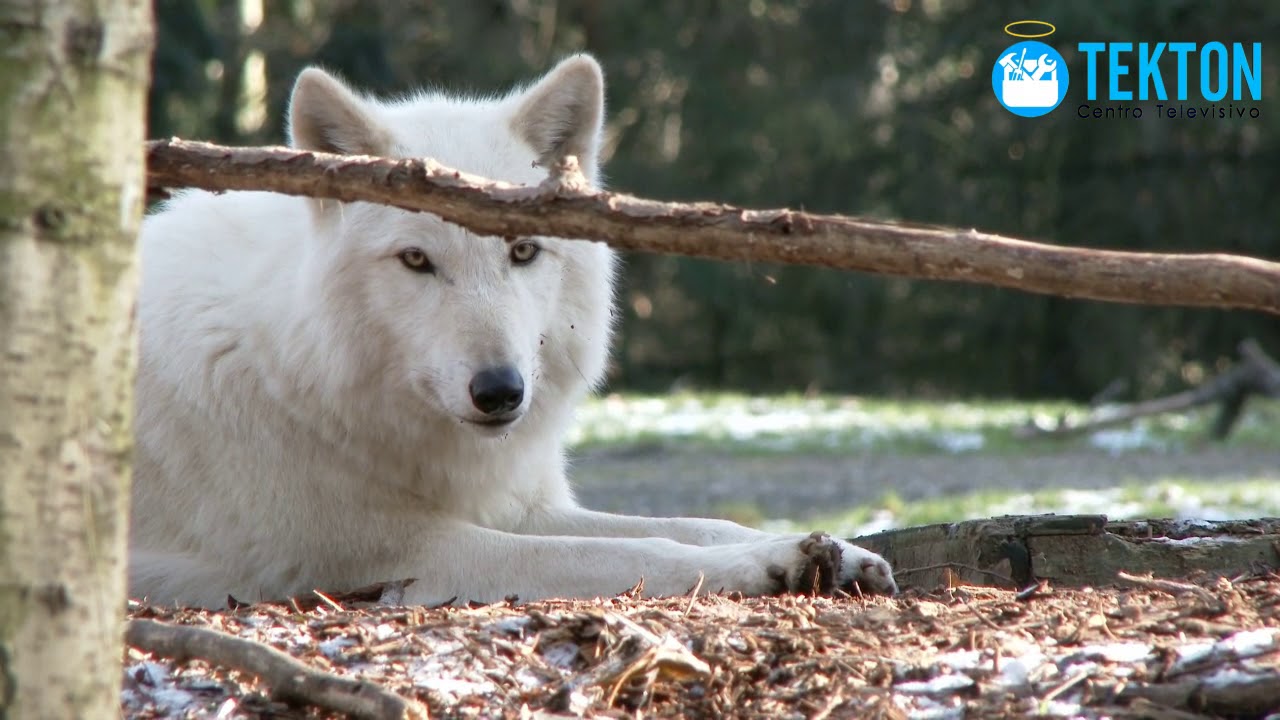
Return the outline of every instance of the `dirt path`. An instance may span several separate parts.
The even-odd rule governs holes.
[[[1034,490],[1047,488],[1098,489],[1174,477],[1225,482],[1274,478],[1280,494],[1280,452],[1213,448],[1189,452],[1136,451],[1117,455],[1079,450],[1033,456],[999,456],[972,454],[921,456],[863,455],[757,456],[682,451],[678,449],[650,447],[646,449],[596,451],[577,457],[572,472],[580,500],[588,507],[609,511],[655,515],[712,514],[729,504],[751,504],[769,518],[804,519],[878,501],[890,490],[906,502],[986,490]]]

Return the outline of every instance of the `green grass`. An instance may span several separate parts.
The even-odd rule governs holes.
[[[1011,491],[983,491],[907,503],[890,493],[874,504],[804,521],[771,521],[759,524],[774,530],[800,531],[819,526],[842,535],[858,535],[870,531],[873,525],[888,527],[906,527],[1014,514],[1060,513],[1105,514],[1112,519],[1172,517],[1230,518],[1280,517],[1280,487],[1273,476],[1228,483],[1207,482],[1190,478],[1168,478],[1156,483],[1135,484],[1100,490],[1047,489],[1029,492]]]
[[[1210,445],[1208,433],[1216,408],[1148,418],[1090,435],[1067,438],[1021,439],[1016,432],[1034,419],[1038,425],[1053,425],[1060,417],[1074,421],[1089,415],[1089,408],[1062,403],[900,401],[869,398],[795,395],[767,397],[686,393],[667,396],[612,396],[590,400],[582,409],[571,441],[577,450],[640,448],[656,457],[664,452],[729,453],[735,456],[829,456],[837,463],[842,456],[943,456],[963,454],[1016,458],[1071,451],[1087,451],[1103,457],[1103,462],[1123,462],[1127,452],[1186,454]],[[1047,513],[1102,513],[1114,518],[1163,516],[1212,518],[1280,516],[1280,460],[1274,472],[1229,482],[1170,476],[1098,490],[1046,489],[1032,491],[986,490],[907,502],[890,491],[873,504],[797,522],[771,520],[767,510],[744,501],[729,501],[714,509],[714,514],[751,526],[797,530],[821,527],[850,536],[880,529],[1012,514]],[[1280,403],[1253,402],[1223,447],[1265,453],[1280,452]]]
[[[667,396],[611,396],[589,400],[581,410],[570,443],[580,449],[623,446],[652,445],[753,454],[880,452],[898,454],[977,452],[996,454],[1037,452],[1067,446],[1097,446],[1119,451],[1127,449],[1189,449],[1205,444],[1214,409],[1156,416],[1115,428],[1098,435],[1066,439],[1019,439],[1015,430],[1032,420],[1048,425],[1060,418],[1079,419],[1089,414],[1089,408],[1063,403],[1034,403],[995,401],[957,402],[902,401],[851,397],[786,395],[765,397],[709,393],[683,393]],[[1231,446],[1280,450],[1280,405],[1259,402],[1252,405],[1228,441]]]

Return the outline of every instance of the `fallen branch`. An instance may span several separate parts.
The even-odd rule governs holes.
[[[1120,702],[1134,704],[1140,700],[1148,700],[1162,708],[1188,709],[1201,713],[1193,717],[1213,716],[1256,717],[1266,716],[1278,706],[1276,698],[1280,696],[1280,675],[1263,670],[1256,673],[1232,671],[1215,680],[1191,678],[1174,683],[1122,683],[1117,698]],[[1140,717],[1164,717],[1163,713],[1154,712],[1149,715],[1142,713]]]
[[[1116,573],[1117,578],[1128,583],[1174,595],[1190,594],[1195,596],[1205,604],[1205,608],[1219,614],[1226,611],[1223,601],[1204,588],[1196,585],[1151,577],[1144,577],[1121,571]]]
[[[170,625],[146,619],[134,619],[128,623],[125,640],[127,644],[143,651],[177,660],[200,659],[219,667],[237,670],[257,676],[272,688],[273,697],[291,704],[305,704],[356,717],[374,720],[428,720],[427,710],[418,702],[406,699],[373,684],[340,677],[314,669],[285,653],[265,645],[204,628]]]
[[[1280,264],[1253,258],[1221,254],[1157,254],[1059,247],[952,228],[906,225],[848,217],[816,215],[792,210],[748,210],[711,203],[666,203],[587,189],[574,161],[554,170],[551,177],[539,187],[517,186],[465,174],[426,159],[393,159],[331,155],[278,148],[231,148],[172,139],[147,143],[149,184],[154,187],[195,187],[210,190],[260,190],[348,201],[365,201],[432,213],[481,234],[501,236],[545,235],[603,241],[621,250],[667,253],[722,260],[801,264],[916,278],[982,283],[1038,293],[1127,303],[1248,308],[1280,315]]]
[[[1161,398],[1120,406],[1102,407],[1091,416],[1072,423],[1062,417],[1053,425],[1036,424],[1033,420],[1014,433],[1021,438],[1074,436],[1125,424],[1144,417],[1189,410],[1197,407],[1219,403],[1220,409],[1210,433],[1214,440],[1225,439],[1237,422],[1248,399],[1254,395],[1280,399],[1280,366],[1263,351],[1256,341],[1250,339],[1241,343],[1239,350],[1241,361],[1231,368],[1192,389]]]

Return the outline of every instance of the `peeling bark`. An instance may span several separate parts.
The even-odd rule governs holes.
[[[311,705],[353,717],[374,720],[427,720],[429,714],[420,703],[400,696],[377,685],[313,669],[284,652],[263,644],[204,628],[175,626],[144,619],[135,619],[128,624],[126,639],[131,646],[156,655],[180,660],[199,659],[220,667],[253,674],[270,685],[272,696],[293,705]]]
[[[118,716],[133,377],[135,344],[132,315],[136,292],[135,241],[145,190],[142,145],[151,38],[150,3],[139,0],[17,0],[0,4],[0,44],[5,48],[0,77],[0,267],[0,717],[95,718]]]

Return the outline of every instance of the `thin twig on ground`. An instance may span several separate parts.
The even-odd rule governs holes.
[[[698,578],[697,582],[692,589],[689,595],[688,605],[686,606],[682,615],[682,618],[687,618],[695,603],[699,592],[704,582],[705,578],[704,574],[700,572]]]
[[[965,597],[963,593],[956,593],[955,596],[960,599],[967,608],[985,625],[998,632],[1002,629],[996,623],[992,620],[984,615]]]
[[[400,696],[370,683],[353,680],[317,670],[272,647],[204,628],[170,625],[146,619],[134,619],[128,623],[125,640],[127,644],[143,651],[177,660],[200,659],[219,667],[247,672],[258,677],[271,687],[273,696],[286,703],[310,705],[368,720],[428,720],[427,710],[420,703]]]
[[[1191,594],[1203,601],[1209,608],[1221,611],[1224,607],[1223,601],[1201,586],[1186,583],[1134,575],[1126,572],[1121,571],[1116,573],[1119,579],[1139,586],[1164,592],[1175,595]]]
[[[958,569],[991,577],[1008,585],[1016,587],[1017,583],[1009,576],[1001,573],[958,562],[945,562],[926,566],[904,568],[900,567],[894,569],[894,576],[898,577],[940,569]]]

